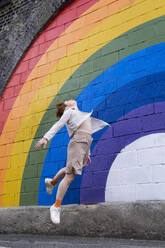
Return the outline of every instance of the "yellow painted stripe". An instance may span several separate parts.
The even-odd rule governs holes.
[[[35,128],[29,129],[29,123],[33,123],[33,125],[38,125],[38,122],[35,122],[36,120],[40,122],[41,117],[42,119],[42,114],[36,113],[47,109],[46,101],[43,101],[42,98],[50,96],[55,95],[58,90],[58,86],[59,85],[55,84],[46,91],[46,88],[40,90],[40,96],[41,100],[35,99],[33,101],[33,112],[36,112],[35,117],[30,115],[26,115],[24,122],[28,124],[19,129],[19,127],[21,124],[32,98],[34,97],[36,92],[44,80],[44,87],[53,84],[54,82],[53,74],[49,76],[49,74],[53,67],[55,66],[62,56],[65,56],[60,64],[58,64],[57,71],[63,69],[66,62],[71,66],[73,66],[75,62],[75,58],[74,54],[78,51],[74,48],[73,53],[71,49],[78,39],[80,39],[93,28],[104,18],[111,15],[115,13],[135,0],[119,0],[115,2],[115,6],[111,4],[112,0],[101,0],[93,6],[86,12],[65,31],[66,35],[62,34],[52,45],[47,51],[45,55],[41,59],[37,65],[28,78],[17,99],[8,119],[8,121],[4,129],[4,136],[1,136],[0,142],[6,142],[6,135],[11,128],[15,127],[16,120],[19,120],[17,124],[17,128],[13,129],[13,134],[12,141],[15,140],[16,142],[12,151],[13,144],[9,143],[7,146],[9,155],[11,151],[11,153],[11,157],[8,163],[9,156],[3,157],[3,164],[11,169],[8,169],[6,177],[8,183],[3,192],[3,181],[1,184],[0,193],[6,193],[10,191],[13,186],[12,181],[12,170],[19,168],[19,172],[23,166],[23,170],[26,161],[26,157],[31,144],[31,137],[33,137],[33,130],[35,133]],[[78,52],[82,51],[86,50],[87,44],[84,40],[79,41]],[[19,144],[17,143],[21,143],[21,147],[26,147],[23,150],[25,156],[22,156],[22,150],[18,148]],[[27,88],[29,88],[31,87],[33,91],[28,94],[24,94]],[[70,58],[66,57],[66,52],[70,50]],[[21,177],[19,173],[17,179],[21,185]],[[19,133],[15,139],[15,136],[17,129],[19,130]],[[65,69],[65,75],[71,71],[69,70]],[[108,10],[108,4],[110,4],[110,8]],[[14,193],[16,194],[18,199],[18,192]],[[13,201],[13,205],[15,203],[18,201]],[[21,140],[26,140],[22,143]],[[8,179],[11,179],[11,181],[8,182]],[[4,206],[6,202],[4,199]],[[64,45],[64,47],[58,47]],[[61,73],[64,75],[64,72]],[[47,62],[47,64],[43,63]],[[14,119],[17,117],[18,119]],[[56,77],[57,79],[57,72]],[[22,106],[24,107],[17,107]]]
[[[78,61],[79,64],[73,65],[72,69],[68,69],[68,62],[67,58],[61,59],[62,67],[60,72],[60,62],[50,74],[54,76],[58,82],[58,84],[52,84],[45,81],[41,89],[37,92],[35,100],[31,104],[31,108],[27,111],[27,116],[33,114],[33,104],[39,99],[45,102],[45,106],[48,106],[53,99],[55,95],[65,82],[80,65],[82,63],[94,53],[104,45],[106,44],[123,33],[139,25],[156,18],[164,15],[165,11],[165,7],[159,9],[154,0],[147,1],[142,1],[138,0],[131,7],[124,10],[108,18],[103,21],[87,35],[85,36],[83,40],[88,40],[88,50],[82,52],[79,42],[68,52],[68,60],[79,51],[80,53],[80,57]],[[29,137],[29,149],[36,131],[44,112],[40,112],[42,113],[38,113],[38,117],[36,122],[34,122],[34,127]],[[17,136],[16,140],[20,141],[20,138],[23,133],[23,131],[28,125],[27,119],[24,119],[22,123],[21,129]],[[17,142],[16,144],[15,142],[12,152],[13,155],[18,152]],[[51,94],[48,100],[46,95],[45,97],[42,91],[43,89],[48,91],[46,92]],[[19,193],[20,185],[15,185],[14,192]],[[27,154],[25,152],[23,161],[22,165],[26,160]],[[5,192],[7,195],[10,191],[6,190],[6,183],[5,185]],[[10,178],[7,172],[6,182]],[[52,96],[52,87],[55,88]],[[65,74],[62,68],[66,70]],[[65,60],[65,62],[62,61]],[[16,203],[19,204],[19,202]]]
[[[97,6],[97,3],[96,6],[90,8],[91,12],[87,17],[85,13],[81,16],[62,34],[55,41],[48,49],[37,64],[27,79],[19,94],[7,119],[4,127],[3,132],[0,138],[0,144],[1,148],[5,146],[5,154],[4,149],[0,149],[0,159],[1,169],[3,169],[3,174],[1,171],[0,180],[0,206],[8,206],[8,203],[6,195],[3,198],[3,205],[2,202],[2,194],[7,194],[11,189],[15,188],[12,182],[12,170],[17,169],[23,173],[24,167],[26,160],[26,156],[22,156],[21,152],[22,150],[19,150],[20,154],[18,154],[18,149],[15,153],[15,148],[12,152],[12,148],[15,140],[15,145],[19,147],[20,140],[22,140],[22,147],[26,146],[23,150],[24,154],[27,153],[31,144],[31,141],[33,130],[29,130],[29,125],[27,125],[26,130],[20,127],[23,119],[24,119],[24,122],[31,123],[38,125],[38,120],[40,120],[42,115],[36,113],[35,116],[27,116],[26,113],[29,107],[32,100],[33,100],[33,112],[39,112],[47,109],[47,105],[44,101],[36,99],[35,94],[44,81],[44,88],[47,85],[52,85],[51,89],[51,93],[46,91],[45,89],[40,91],[40,97],[45,96],[50,97],[58,91],[58,86],[54,84],[54,79],[49,75],[55,66],[61,58],[66,56],[67,52],[73,47],[76,42],[80,39],[88,32],[98,24],[94,23],[89,23],[88,27],[89,28],[85,29],[85,21],[91,16],[94,10]],[[4,188],[5,173],[5,169],[7,170],[6,179],[7,182]],[[21,177],[19,173],[17,179],[21,185]],[[18,201],[12,200],[12,205],[16,205]],[[28,94],[26,93],[31,87],[32,91]],[[15,196],[17,195],[17,199],[19,198],[17,192]],[[17,130],[19,133],[16,138]],[[81,26],[82,30],[78,30]],[[102,4],[105,1],[101,0]],[[18,158],[22,157],[22,160]],[[65,44],[67,41],[68,45]],[[8,178],[10,179],[8,182]],[[11,197],[14,199],[15,197]]]

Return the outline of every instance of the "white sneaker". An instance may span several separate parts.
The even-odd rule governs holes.
[[[52,194],[52,191],[54,187],[51,183],[52,179],[50,178],[45,178],[45,180],[46,190],[48,194]]]
[[[50,207],[50,215],[51,221],[55,224],[60,224],[60,216],[61,208],[58,208],[53,205]]]

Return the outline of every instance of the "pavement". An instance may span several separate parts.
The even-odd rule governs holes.
[[[70,236],[66,236],[44,235],[36,235],[10,234],[2,234],[4,235],[0,235],[0,248],[14,247],[19,248],[165,248],[165,241],[142,240],[117,239],[105,238],[100,238],[96,237],[92,238],[86,237]]]

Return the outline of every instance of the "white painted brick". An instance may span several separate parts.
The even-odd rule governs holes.
[[[123,185],[125,186],[121,185],[123,186],[114,186],[106,189],[105,194],[105,201],[108,202],[123,201],[130,202],[135,201],[135,186],[133,185]]]
[[[146,149],[138,151],[137,154],[139,164],[143,165],[147,164],[148,165],[160,164],[165,162],[165,149],[162,147],[154,147],[151,149]]]
[[[160,182],[164,183],[163,182],[165,183],[165,164],[161,164],[163,165],[156,165],[152,166],[152,181],[155,182]]]
[[[155,134],[146,136],[135,141],[126,147],[117,157],[114,161],[107,179],[106,190],[106,199],[109,201],[125,201],[148,200],[165,200],[165,148],[164,144],[165,140],[165,135],[159,134]]]
[[[134,142],[135,143],[134,146],[136,146],[136,150],[142,149],[142,150],[147,148],[151,148],[156,146],[157,136],[157,134],[152,134],[150,135],[149,135],[142,137]]]
[[[117,168],[129,168],[136,167],[138,166],[137,153],[136,151],[125,151],[121,153],[117,156],[117,157],[115,161],[115,165],[117,165]],[[113,166],[112,167],[113,169]]]
[[[153,183],[149,184],[137,184],[136,187],[136,200],[165,200],[165,183]]]
[[[156,135],[156,146],[164,146],[165,148],[165,134],[164,133],[160,133],[162,134]]]
[[[115,170],[110,169],[109,176],[108,177],[108,181],[111,186],[114,186],[121,185],[121,178],[120,173],[121,175],[120,170],[117,170],[113,169]]]
[[[126,185],[141,183],[151,183],[152,181],[152,167],[150,166],[146,166],[148,167],[138,167],[127,170],[127,169],[122,170],[121,173],[120,177],[121,179],[121,184],[128,184]]]
[[[128,152],[135,151],[136,151],[137,147],[134,141],[133,143],[130,143],[132,144],[125,147],[121,150],[121,152],[125,152],[130,151]]]
[[[130,151],[135,151],[141,149],[150,148],[155,147],[158,143],[158,137],[156,137],[160,135],[157,134],[150,134],[152,135],[148,135],[140,138],[132,143],[121,150],[121,152]]]

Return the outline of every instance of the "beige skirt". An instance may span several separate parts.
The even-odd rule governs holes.
[[[88,160],[89,150],[93,139],[91,135],[87,133],[81,131],[77,131],[74,135],[70,141],[68,145],[67,156],[66,170],[66,174],[76,174],[81,175],[82,173],[83,165],[84,167],[87,160]]]

